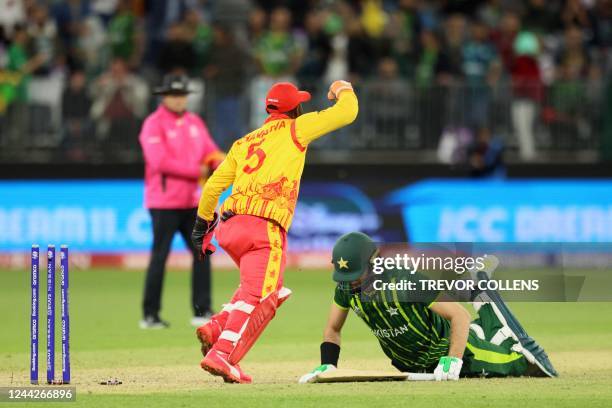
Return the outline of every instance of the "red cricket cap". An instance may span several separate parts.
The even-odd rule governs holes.
[[[268,92],[266,98],[266,111],[269,113],[285,113],[290,111],[297,107],[300,103],[308,101],[311,99],[310,93],[306,91],[300,91],[294,84],[287,82],[280,82],[273,85]]]

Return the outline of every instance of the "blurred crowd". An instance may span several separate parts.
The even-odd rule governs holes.
[[[76,160],[85,160],[92,147],[101,145],[111,153],[136,146],[139,123],[156,103],[149,90],[168,72],[189,74],[196,93],[190,98],[190,108],[206,116],[214,136],[224,148],[266,117],[261,102],[268,87],[277,80],[291,80],[316,94],[312,107],[323,106],[324,88],[334,79],[347,78],[356,85],[362,101],[361,136],[353,147],[437,149],[441,161],[452,162],[459,156],[471,163],[482,163],[492,148],[499,153],[502,138],[515,147],[522,160],[537,159],[543,127],[556,140],[548,144],[568,150],[597,146],[605,151],[612,142],[608,110],[612,108],[612,96],[607,79],[612,68],[612,0],[129,0],[0,0],[0,145],[60,146]],[[502,115],[508,118],[506,130],[496,127]],[[590,138],[605,135],[594,142]]]

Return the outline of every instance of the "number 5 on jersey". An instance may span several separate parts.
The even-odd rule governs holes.
[[[250,174],[258,170],[262,166],[266,156],[265,152],[261,148],[257,148],[265,141],[261,139],[261,141],[253,143],[249,145],[247,154],[245,158],[248,161],[251,157],[256,156],[257,160],[256,166],[252,167],[248,164],[243,167],[243,171],[248,174]]]

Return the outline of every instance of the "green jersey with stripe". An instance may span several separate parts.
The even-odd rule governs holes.
[[[368,293],[350,293],[341,289],[339,284],[335,290],[334,300],[337,306],[345,310],[352,309],[366,324],[377,338],[385,354],[391,359],[399,363],[409,371],[432,371],[441,357],[447,355],[449,346],[450,328],[449,322],[428,308],[435,300],[437,293],[425,294],[419,292],[418,301],[411,301],[405,291],[395,290],[372,290]],[[399,278],[399,274],[392,272],[380,281],[395,283]]]

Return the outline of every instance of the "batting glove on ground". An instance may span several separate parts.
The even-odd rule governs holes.
[[[299,379],[299,383],[302,384],[308,383],[313,381],[317,376],[324,372],[328,372],[330,371],[337,370],[335,366],[331,364],[323,364],[314,369],[313,371],[304,375]]]
[[[434,377],[436,381],[458,380],[461,369],[463,364],[462,359],[456,357],[446,356],[445,357],[441,357],[437,366],[434,371]]]
[[[211,243],[214,233],[214,231],[218,224],[219,220],[218,214],[214,212],[214,216],[212,220],[208,221],[198,216],[196,217],[196,221],[193,229],[191,238],[194,246],[199,252],[200,260],[205,256],[210,255],[216,251],[216,247]]]

